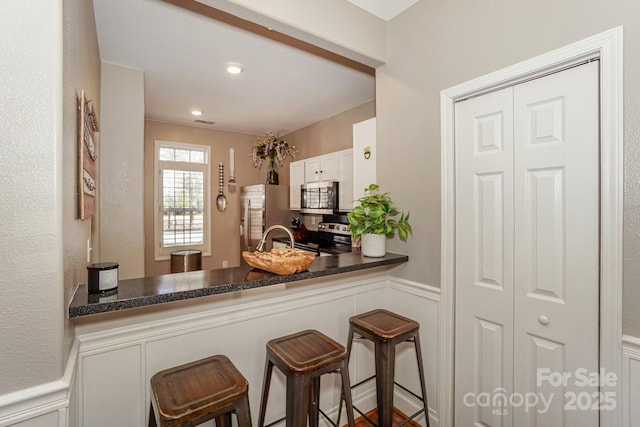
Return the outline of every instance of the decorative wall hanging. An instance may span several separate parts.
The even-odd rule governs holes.
[[[79,117],[79,129],[78,133],[79,139],[79,148],[78,152],[79,164],[78,170],[79,216],[81,220],[89,218],[95,213],[96,195],[96,162],[97,156],[95,140],[95,133],[99,131],[96,115],[92,106],[88,106],[91,101],[85,98],[84,90],[82,90],[78,101]]]

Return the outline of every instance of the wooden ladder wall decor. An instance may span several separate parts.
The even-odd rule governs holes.
[[[96,114],[92,105],[90,106],[91,100],[86,100],[85,91],[81,89],[78,101],[79,118],[78,116],[78,160],[79,164],[78,171],[78,215],[81,220],[89,219],[95,212],[96,199],[97,195],[96,172],[97,151],[96,140],[96,134],[99,130]]]

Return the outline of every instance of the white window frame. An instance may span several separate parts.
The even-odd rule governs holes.
[[[182,250],[201,250],[203,256],[211,256],[211,150],[209,146],[171,141],[155,140],[154,159],[154,259],[157,261],[170,259],[170,253]],[[203,216],[204,224],[204,244],[198,245],[185,245],[166,247],[162,247],[163,235],[162,202],[160,197],[161,185],[162,162],[159,155],[161,148],[193,149],[200,151],[205,151],[207,161],[206,165],[202,165],[191,163],[175,162],[185,170],[201,170],[203,166],[205,174],[204,179],[204,212]]]

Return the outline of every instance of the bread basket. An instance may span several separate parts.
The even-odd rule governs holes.
[[[311,265],[315,258],[315,254],[310,252],[296,249],[286,248],[275,248],[268,252],[261,252],[257,251],[253,252],[243,251],[242,255],[244,259],[250,266],[280,275],[286,275],[304,271]]]

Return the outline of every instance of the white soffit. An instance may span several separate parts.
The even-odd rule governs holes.
[[[366,10],[371,13],[386,21],[388,21],[411,6],[419,0],[347,0],[350,2],[361,8]]]

